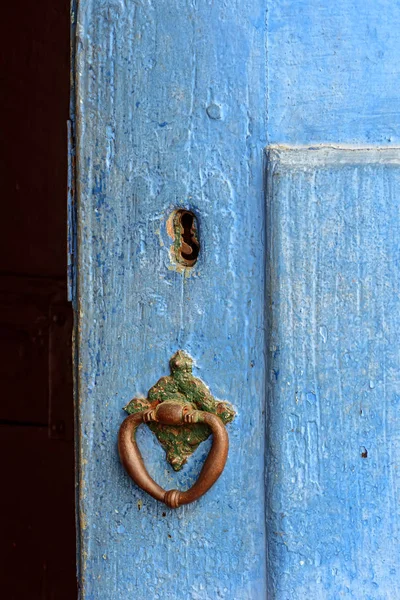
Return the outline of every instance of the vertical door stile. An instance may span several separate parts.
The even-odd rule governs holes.
[[[263,148],[265,144],[265,6],[262,0],[227,3],[164,1],[85,0],[79,3],[76,26],[76,112],[78,300],[76,318],[80,550],[82,598],[116,600],[133,597],[139,599],[252,599],[265,597],[266,575],[264,504],[264,233]],[[195,374],[206,381],[215,397],[232,402],[238,415],[228,427],[231,448],[224,473],[208,494],[193,504],[171,511],[140,491],[125,474],[117,454],[117,433],[124,416],[123,408],[135,394],[145,394],[159,377],[168,373],[168,358],[181,348],[195,359]],[[202,444],[180,473],[172,472],[158,443],[148,429],[141,428],[137,437],[151,475],[165,488],[187,488],[195,481],[211,443]],[[171,257],[172,240],[167,231],[167,222],[175,209],[190,210],[197,217],[200,254],[193,268],[175,264]]]

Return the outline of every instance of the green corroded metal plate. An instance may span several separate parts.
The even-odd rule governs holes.
[[[193,376],[192,371],[193,359],[183,351],[178,351],[170,360],[171,375],[163,377],[150,389],[146,398],[133,398],[124,409],[129,414],[151,409],[169,399],[183,404],[192,403],[194,409],[205,411],[218,415],[224,424],[231,422],[235,415],[233,408],[228,402],[216,400],[211,394],[207,386],[199,379]],[[153,422],[148,425],[165,450],[167,459],[175,471],[179,471],[186,462],[189,456],[196,450],[200,443],[206,440],[212,433],[206,424],[185,424],[181,426],[171,426]]]

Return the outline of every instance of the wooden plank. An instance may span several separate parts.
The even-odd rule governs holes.
[[[263,598],[265,593],[264,456],[264,413],[263,244],[264,236],[262,162],[265,139],[265,6],[262,0],[221,3],[166,1],[122,2],[114,0],[89,0],[78,4],[76,61],[78,254],[77,364],[82,598],[116,600],[123,598],[158,599]],[[124,417],[122,407],[136,394],[145,394],[161,375],[168,374],[168,358],[181,347],[196,359],[196,374],[203,378],[217,397],[233,402],[239,415],[229,428],[231,446],[227,467],[214,488],[198,502],[173,512],[138,490],[123,471],[116,452],[117,431]],[[166,224],[174,208],[190,208],[198,216],[201,248],[199,260],[191,273],[181,273],[171,262]],[[181,473],[170,472],[162,451],[146,429],[139,438],[149,468],[163,486],[186,488],[197,476],[208,446],[202,446]]]
[[[58,407],[61,412],[71,403],[72,389],[71,375],[63,364],[61,369],[53,370],[53,377],[49,384],[49,367],[67,347],[71,332],[71,311],[66,302],[66,286],[64,282],[44,278],[22,277],[2,275],[0,279],[0,371],[2,386],[1,421],[11,423],[28,423],[46,426],[49,420],[49,393],[52,397],[53,411]],[[62,324],[51,323],[49,318],[54,316],[51,307],[54,303],[67,316]],[[56,328],[60,336],[59,343],[50,347],[50,341]],[[62,398],[59,389],[56,394],[55,387],[63,376],[65,380],[62,389]]]
[[[72,310],[66,302],[66,283],[42,278],[1,275],[0,280],[0,346],[2,395],[0,421],[0,451],[3,458],[3,492],[0,497],[0,511],[3,516],[1,549],[0,556],[2,589],[4,597],[19,599],[46,600],[57,599],[70,600],[76,597],[74,504],[73,393],[71,359]]]
[[[71,600],[76,598],[75,561],[74,484],[74,453],[73,442],[49,439],[47,428],[0,426],[0,453],[4,458],[2,468],[3,487],[0,499],[0,508],[2,516],[0,563],[1,585],[5,597],[17,600],[28,598],[34,600]]]
[[[8,91],[0,97],[1,128],[0,161],[2,176],[2,217],[0,223],[0,272],[45,277],[64,277],[66,269],[65,241],[66,237],[66,212],[65,192],[67,172],[67,156],[66,152],[68,107],[70,73],[69,68],[69,0],[40,0],[40,11],[35,3],[27,3],[23,0],[16,0],[3,6],[2,18],[7,25],[1,39],[0,67],[3,89]]]
[[[48,378],[49,402],[48,410],[49,434],[54,439],[64,439],[73,442],[74,436],[73,372],[72,334],[73,324],[73,313],[71,305],[65,302],[53,303],[49,306],[49,345]]]
[[[399,268],[400,246],[400,149],[301,148],[295,149],[275,147],[268,155],[269,309],[270,324],[268,450],[268,589],[271,598],[301,600],[305,598],[354,598],[366,600],[385,600],[398,597],[400,562],[399,516],[400,415],[399,356],[400,273]]]

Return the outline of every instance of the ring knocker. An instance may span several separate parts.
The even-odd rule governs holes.
[[[195,501],[208,491],[221,475],[227,461],[229,442],[225,424],[231,421],[235,414],[229,403],[215,400],[203,382],[192,375],[193,360],[182,351],[178,351],[170,361],[171,375],[160,379],[156,385],[149,391],[147,398],[134,398],[125,408],[129,415],[122,424],[119,433],[118,447],[121,461],[128,474],[137,485],[157,500],[162,501],[172,509]],[[136,431],[141,423],[147,423],[166,450],[167,459],[175,470],[180,470],[192,452],[212,433],[213,439],[212,446],[198,478],[194,485],[188,491],[165,490],[154,481],[147,471],[141,454],[136,442]]]

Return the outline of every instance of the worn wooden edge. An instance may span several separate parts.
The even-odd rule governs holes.
[[[342,165],[360,165],[375,164],[396,165],[400,165],[400,146],[385,147],[373,146],[336,145],[326,144],[307,146],[290,146],[277,144],[273,144],[266,147],[265,151],[267,158],[267,163],[275,163],[292,168],[314,169],[319,166]]]
[[[74,422],[74,458],[75,480],[75,519],[76,541],[76,573],[78,589],[78,598],[82,598],[82,589],[84,585],[83,532],[85,525],[85,518],[82,512],[82,492],[81,483],[83,479],[82,472],[83,468],[81,457],[81,427],[80,404],[79,341],[80,319],[78,270],[77,265],[79,260],[78,227],[78,209],[79,195],[77,173],[77,112],[79,108],[79,100],[77,91],[78,83],[78,75],[77,52],[78,38],[77,25],[80,0],[70,0],[70,87],[69,120],[67,124],[69,137],[68,142],[68,157],[71,164],[68,165],[67,198],[69,226],[68,237],[69,243],[68,248],[70,252],[68,264],[69,270],[68,277],[69,291],[69,299],[72,303],[73,313],[72,342]]]

